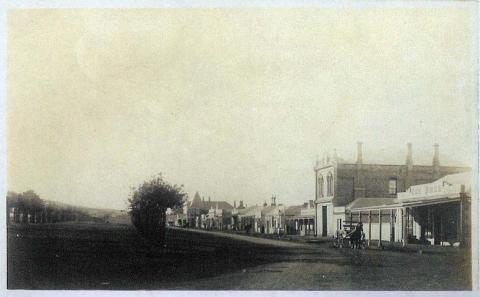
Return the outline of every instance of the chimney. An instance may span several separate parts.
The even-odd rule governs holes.
[[[309,200],[309,208],[314,208],[314,200]]]
[[[274,196],[272,196],[271,201],[271,206],[275,206],[276,204],[275,199],[276,201],[276,197]]]
[[[308,204],[306,201],[303,205],[303,208],[308,208]]]
[[[268,205],[266,201],[265,200],[263,206],[266,207]]]
[[[361,142],[357,142],[357,157],[355,175],[354,180],[355,178],[354,187],[353,185],[354,190],[353,197],[354,199],[358,198],[365,197],[364,175],[363,162],[363,156],[362,147],[363,143]]]
[[[406,166],[405,185],[405,189],[407,189],[411,186],[415,184],[415,180],[413,174],[413,164],[412,149],[412,145],[411,143],[407,143],[407,149]]]
[[[358,164],[362,164],[363,163],[362,148],[362,142],[357,142],[357,159],[356,163]]]
[[[440,144],[436,143],[434,145],[434,153],[432,165],[434,166],[438,166],[440,165],[439,156],[439,145]]]
[[[240,200],[239,203],[239,208],[244,208],[243,201],[244,200]]]
[[[236,208],[236,200],[234,200],[234,208]]]
[[[208,200],[208,202],[211,202],[211,199],[209,195]]]
[[[440,144],[436,143],[434,145],[434,154],[432,162],[432,176],[434,180],[439,179],[440,177],[440,170],[439,151],[439,145]]]
[[[412,148],[412,144],[411,143],[407,143],[407,150],[406,165],[409,167],[413,166]]]

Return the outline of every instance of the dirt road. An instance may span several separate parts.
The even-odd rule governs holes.
[[[132,227],[109,225],[72,225],[18,226],[8,228],[8,288],[13,289],[118,289],[135,290],[139,289],[236,290],[423,290],[470,290],[470,262],[468,253],[463,249],[446,248],[445,253],[403,253],[390,251],[337,249],[330,248],[328,244],[311,244],[279,241],[234,234],[218,233],[196,230],[169,230],[167,234],[167,248],[156,246],[140,237]]]

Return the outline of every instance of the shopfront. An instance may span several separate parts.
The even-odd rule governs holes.
[[[379,246],[387,242],[416,243],[449,246],[469,245],[470,241],[470,233],[471,177],[470,173],[459,173],[461,174],[448,175],[432,183],[412,186],[405,192],[399,193],[395,199],[379,199],[377,203],[372,203],[378,200],[373,198],[364,198],[365,201],[359,200],[345,208],[351,224],[362,222],[364,226],[364,231],[369,243],[374,240]]]

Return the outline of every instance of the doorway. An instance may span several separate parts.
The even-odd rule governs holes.
[[[322,236],[327,236],[327,206],[322,206]]]

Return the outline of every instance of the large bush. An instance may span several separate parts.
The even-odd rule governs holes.
[[[164,181],[160,174],[146,181],[137,188],[133,189],[131,196],[128,201],[129,203],[129,212],[133,224],[140,233],[145,237],[160,243],[164,242],[166,222],[166,213],[167,208],[177,209],[182,207],[186,194],[183,190],[183,186],[172,185]]]

